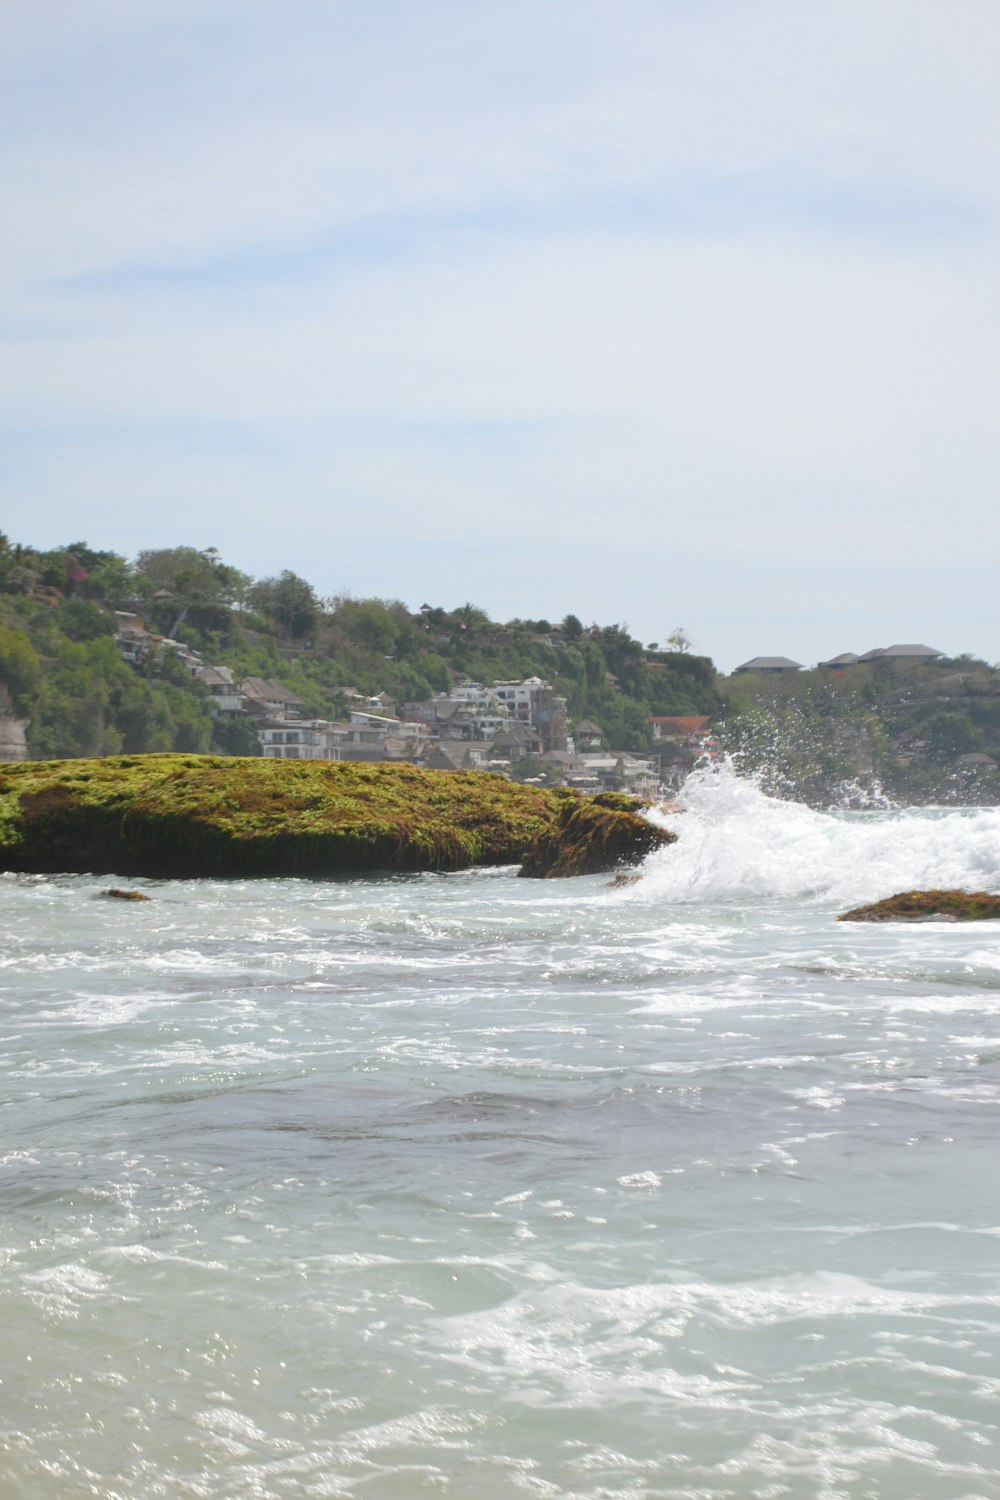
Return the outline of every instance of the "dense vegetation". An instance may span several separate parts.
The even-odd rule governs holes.
[[[521,785],[490,773],[424,770],[405,763],[376,765],[206,756],[148,755],[10,764],[0,774],[0,869],[33,873],[94,872],[160,877],[352,874],[371,871],[444,871],[521,861],[541,838],[545,847],[524,873],[538,876],[590,873],[635,863],[672,837],[636,814],[637,804],[619,797],[593,803],[574,792]]]
[[[414,612],[398,601],[319,596],[310,584],[289,571],[256,581],[225,563],[216,551],[180,547],[140,553],[134,561],[77,542],[43,553],[0,537],[0,676],[18,713],[29,719],[28,752],[34,758],[164,751],[254,754],[258,743],[251,723],[212,720],[206,693],[168,650],[150,656],[138,670],[124,662],[113,640],[116,609],[135,611],[150,629],[197,649],[207,665],[227,665],[236,673],[276,678],[301,696],[307,715],[337,720],[346,713],[345,687],[369,694],[385,691],[399,704],[426,699],[458,681],[544,677],[567,698],[571,723],[587,717],[601,725],[607,745],[639,751],[648,747],[650,714],[716,712],[719,702],[712,663],[685,650],[650,651],[619,624],[586,627],[572,614],[556,626],[545,620],[495,623],[471,603],[450,610],[426,605]]]

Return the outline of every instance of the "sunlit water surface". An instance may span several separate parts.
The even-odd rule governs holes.
[[[835,913],[859,901],[930,883],[1000,890],[1000,810],[829,815],[769,800],[726,773],[689,782],[678,844],[649,860],[641,884],[610,890],[600,878],[533,883],[506,871],[362,881],[140,882],[149,904],[95,900],[110,879],[0,877],[2,1052],[0,1495],[6,1500],[357,1496],[362,1500],[643,1497],[994,1500],[1000,1495],[1000,924],[872,927],[836,923]]]

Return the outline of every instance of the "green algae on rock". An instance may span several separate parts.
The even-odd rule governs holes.
[[[423,770],[408,764],[376,764],[159,754],[64,761],[22,762],[0,767],[0,870],[37,873],[88,872],[175,878],[206,876],[318,875],[459,870],[473,865],[517,864],[566,808],[592,805],[575,794],[513,783],[491,773]],[[654,836],[642,852],[662,841],[644,819],[604,809],[601,817],[623,819]],[[616,852],[612,863],[591,867],[610,870],[623,859]]]
[[[857,908],[838,916],[839,921],[877,922],[892,921],[914,922],[929,921],[970,921],[1000,919],[1000,895],[951,889],[947,890],[930,889],[904,892],[875,903]]]
[[[592,799],[564,796],[557,815],[548,828],[542,831],[525,853],[520,876],[532,878],[549,878],[608,872],[624,865],[636,865],[656,849],[676,841],[677,835],[656,827],[638,814],[642,804],[636,799],[616,794],[600,794]]]

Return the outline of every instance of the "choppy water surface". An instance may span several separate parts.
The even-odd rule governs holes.
[[[830,816],[766,799],[727,775],[690,783],[678,844],[651,859],[640,885],[611,891],[598,879],[533,883],[504,872],[345,882],[143,882],[150,904],[95,901],[109,879],[2,877],[2,1026],[0,1494],[13,1500],[356,1496],[364,1500],[641,1497],[994,1500],[1000,1495],[1000,925],[871,927],[835,923],[844,906],[919,884],[1000,889],[1000,811]]]

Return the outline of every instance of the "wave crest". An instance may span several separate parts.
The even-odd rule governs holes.
[[[756,780],[739,775],[729,762],[694,772],[686,783],[674,809],[655,812],[653,818],[678,834],[678,844],[649,858],[644,892],[674,902],[789,900],[856,903],[914,888],[951,887],[1000,891],[1000,809],[882,808],[860,811],[821,811],[766,795]]]

